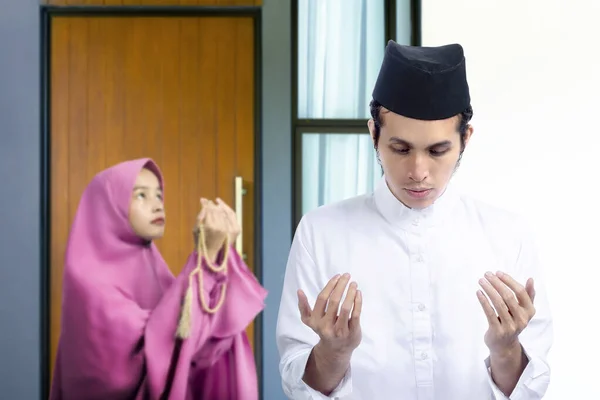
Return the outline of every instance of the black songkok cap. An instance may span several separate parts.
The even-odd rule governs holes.
[[[469,107],[470,103],[469,89],[466,77],[465,59],[463,49],[459,44],[453,44],[437,47],[423,47],[400,45],[390,39],[386,47],[384,58],[372,95],[373,99],[392,112],[414,119],[427,120],[439,120],[449,118],[462,112]]]

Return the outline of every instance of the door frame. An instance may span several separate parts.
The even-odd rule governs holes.
[[[53,6],[45,5],[40,7],[40,17],[41,21],[40,38],[41,62],[40,68],[41,132],[40,140],[41,148],[41,198],[40,277],[40,315],[41,319],[40,340],[41,361],[40,365],[41,399],[47,399],[50,391],[50,303],[51,299],[50,276],[51,195],[50,171],[51,167],[51,86],[50,60],[51,26],[53,17],[60,16],[119,16],[123,17],[140,16],[183,17],[218,16],[237,16],[252,17],[254,24],[254,127],[255,131],[254,144],[254,248],[254,275],[263,283],[262,258],[262,169],[261,155],[262,133],[262,92],[262,67],[261,63],[262,47],[262,14],[260,6],[85,6]],[[262,398],[263,388],[262,372],[263,358],[263,340],[262,323],[263,315],[261,312],[254,321],[254,352],[257,369],[259,389],[259,398]]]

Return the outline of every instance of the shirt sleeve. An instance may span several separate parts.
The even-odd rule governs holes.
[[[314,260],[312,249],[312,229],[305,216],[301,221],[294,236],[287,263],[278,317],[276,332],[276,340],[280,357],[279,368],[284,392],[289,399],[298,400],[342,399],[353,391],[350,367],[341,382],[330,396],[326,396],[308,386],[302,379],[304,374],[306,364],[313,347],[318,343],[319,337],[315,332],[301,321],[297,297],[297,290],[302,289],[308,298],[309,304],[313,306],[318,295],[330,278],[325,270],[319,268]]]
[[[536,293],[534,303],[537,312],[519,337],[524,353],[529,361],[510,397],[504,395],[492,380],[489,356],[485,361],[488,373],[488,378],[495,400],[542,400],[549,386],[551,372],[548,360],[548,354],[553,342],[553,323],[542,272],[533,236],[527,229],[521,244],[514,275],[520,282],[525,282],[530,277],[534,279],[534,286]]]

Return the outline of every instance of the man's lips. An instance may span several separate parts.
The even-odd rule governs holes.
[[[165,221],[164,218],[160,217],[158,218],[157,218],[151,221],[152,224],[158,224],[156,225],[164,224]]]
[[[416,199],[421,199],[426,197],[430,194],[433,189],[423,188],[418,188],[408,189],[408,188],[404,190],[410,195],[408,196],[410,196]]]

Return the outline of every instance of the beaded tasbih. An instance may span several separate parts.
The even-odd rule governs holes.
[[[193,290],[193,279],[194,275],[198,275],[198,293],[201,306],[204,311],[209,314],[214,314],[220,309],[224,302],[226,294],[227,285],[224,281],[221,286],[221,295],[216,305],[212,309],[205,297],[203,281],[203,272],[202,259],[204,258],[209,269],[214,272],[226,274],[229,255],[230,240],[228,235],[226,236],[224,246],[221,265],[216,265],[209,259],[206,244],[204,225],[200,223],[197,241],[197,247],[198,255],[196,268],[190,274],[188,279],[189,281],[177,330],[177,337],[184,339],[189,337],[191,329]]]

